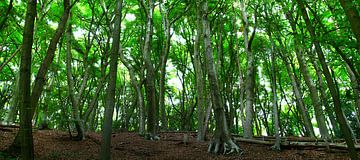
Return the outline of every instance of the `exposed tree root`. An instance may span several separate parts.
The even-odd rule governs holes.
[[[155,134],[151,134],[147,133],[145,136],[145,139],[148,140],[156,141],[160,140],[160,137],[159,136]]]
[[[237,153],[241,155],[244,152],[230,139],[226,141],[221,140],[221,138],[214,138],[210,143],[208,148],[208,152],[210,153],[221,154],[221,153],[225,155],[226,154],[233,154]]]
[[[277,151],[281,151],[281,149],[280,144],[274,144],[271,148],[272,150]]]

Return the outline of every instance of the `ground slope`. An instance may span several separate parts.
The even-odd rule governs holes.
[[[325,149],[321,148],[285,148],[280,152],[272,151],[269,146],[257,144],[239,142],[237,143],[244,151],[242,155],[229,155],[225,156],[221,155],[216,155],[207,153],[207,148],[208,142],[196,142],[195,135],[194,133],[190,134],[190,140],[188,144],[183,144],[183,133],[172,132],[162,133],[160,135],[162,140],[158,141],[143,140],[145,139],[135,133],[127,132],[112,133],[112,155],[113,159],[180,159],[188,160],[189,159],[257,159],[261,160],[266,159],[282,159],[286,160],[291,159],[299,160],[304,159],[348,159],[346,151],[335,150],[331,153],[325,152]],[[65,132],[53,130],[34,130],[34,137],[35,153],[36,159],[62,159],[66,160],[91,159],[98,159],[101,139],[101,134],[97,133],[87,133],[86,140],[82,141],[74,141],[70,140],[69,135]],[[10,128],[0,128],[0,151],[3,151],[10,145],[18,129]],[[4,155],[6,153],[2,152],[0,155],[0,159],[6,159]]]

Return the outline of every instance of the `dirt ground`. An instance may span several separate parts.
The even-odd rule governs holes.
[[[196,142],[195,133],[190,134],[190,140],[188,144],[183,144],[183,133],[172,132],[160,133],[161,141],[156,141],[146,140],[135,133],[127,132],[112,133],[112,155],[113,159],[129,159],[133,160],[140,159],[167,159],[171,160],[176,159],[212,159],[216,160],[229,159],[257,159],[261,160],[266,159],[302,160],[333,159],[349,159],[346,151],[338,150],[328,153],[322,148],[283,148],[281,152],[272,151],[269,146],[256,144],[237,142],[243,151],[242,155],[217,155],[207,153],[208,142]],[[87,133],[85,141],[72,141],[66,132],[51,130],[34,130],[35,158],[41,160],[55,159],[86,160],[98,159],[100,148],[101,134],[97,133]],[[0,128],[0,159],[7,159],[3,152],[11,143],[16,135],[17,129],[9,128]]]

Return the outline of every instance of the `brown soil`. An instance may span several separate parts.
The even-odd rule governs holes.
[[[326,152],[323,148],[283,148],[281,152],[272,151],[269,146],[257,144],[245,143],[237,143],[241,148],[244,151],[242,155],[217,155],[207,153],[207,148],[208,142],[196,142],[195,134],[191,134],[189,143],[187,144],[182,143],[183,137],[183,133],[174,132],[160,133],[161,141],[154,141],[146,140],[135,133],[128,132],[112,133],[112,155],[113,159],[129,159],[133,160],[138,159],[187,159],[257,159],[261,160],[266,159],[282,159],[286,160],[291,159],[297,160],[308,159],[327,159],[349,159],[346,151],[334,150],[330,153]],[[74,141],[70,140],[69,135],[65,132],[53,130],[35,130],[33,134],[34,135],[35,155],[36,159],[71,159],[75,160],[82,159],[99,159],[98,157],[100,148],[101,134],[97,133],[87,133],[86,139],[83,141]],[[16,135],[17,129],[9,128],[0,128],[0,151],[5,150],[11,143]]]

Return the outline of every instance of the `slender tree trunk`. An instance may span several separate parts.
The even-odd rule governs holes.
[[[0,33],[5,27],[5,25],[8,18],[11,14],[11,11],[13,7],[13,0],[10,0],[9,5],[6,12],[5,16],[2,16],[0,23]]]
[[[14,87],[12,92],[14,93],[12,99],[11,98],[11,103],[10,110],[8,114],[7,120],[6,120],[8,124],[11,124],[15,122],[18,111],[19,105],[21,101],[20,97],[21,98],[19,90],[20,81],[19,80],[20,76],[20,72],[19,72],[16,74]]]
[[[162,5],[164,5],[163,7],[159,7],[162,13],[162,20],[165,38],[164,46],[162,51],[160,69],[160,82],[159,91],[159,106],[161,113],[161,128],[165,130],[169,129],[168,128],[168,124],[166,115],[165,104],[165,91],[166,71],[166,66],[169,53],[170,49],[170,40],[171,36],[170,33],[170,29],[169,14],[166,7],[165,6],[165,2],[166,1],[162,0]]]
[[[20,113],[20,128],[19,132],[21,136],[21,155],[22,159],[27,160],[34,159],[34,151],[32,131],[32,116],[31,112],[32,110],[30,93],[31,75],[31,71],[32,49],[34,33],[34,23],[37,12],[36,9],[36,4],[37,4],[36,0],[28,0],[27,5],[25,24],[23,34],[23,39],[21,59],[20,69],[19,86],[19,93],[21,94]]]
[[[141,87],[136,78],[134,69],[127,59],[125,57],[123,54],[123,52],[121,52],[120,57],[121,60],[124,65],[125,65],[129,72],[130,76],[131,82],[136,92],[136,96],[139,109],[139,113],[142,114],[144,111],[144,107],[143,94],[141,90]],[[144,116],[139,116],[139,134],[142,135],[144,134],[145,130]]]
[[[155,77],[155,70],[153,65],[151,61],[151,44],[153,32],[153,19],[154,5],[152,0],[148,0],[148,5],[145,4],[144,0],[142,0],[142,4],[146,13],[147,18],[146,25],[146,32],[144,45],[143,52],[143,57],[145,62],[146,74],[146,89],[145,87],[147,100],[148,110],[147,131],[150,137],[150,139],[159,139],[156,135],[156,110],[157,106],[156,101]]]
[[[346,125],[347,121],[343,113],[341,106],[340,96],[337,90],[334,82],[332,78],[323,52],[319,42],[316,38],[315,30],[311,23],[304,5],[304,1],[302,0],[296,0],[302,14],[302,16],[305,21],[307,29],[311,36],[313,40],[313,43],[322,67],[325,78],[331,94],[334,104],[334,108],[336,115],[338,121],[340,125],[340,127],[344,135],[347,146],[348,146],[349,154],[352,159],[358,159],[357,153],[354,146],[354,142],[352,138],[351,130],[347,124]]]
[[[245,126],[243,126],[244,130],[244,135],[242,135],[246,138],[252,138],[253,136],[253,125],[254,103],[254,99],[255,95],[254,91],[255,87],[255,59],[254,55],[251,50],[251,39],[255,36],[253,36],[256,30],[256,25],[255,25],[252,37],[249,39],[248,33],[249,27],[248,16],[245,7],[244,1],[240,1],[240,7],[242,14],[242,18],[244,22],[244,41],[245,49],[247,56],[247,62],[246,83],[246,106],[245,111],[246,117],[245,122]]]
[[[343,9],[344,10],[349,22],[350,22],[351,28],[353,33],[354,33],[357,40],[358,49],[357,47],[359,54],[360,52],[360,21],[359,10],[358,12],[355,6],[354,6],[356,2],[353,0],[339,0],[341,5]]]
[[[325,110],[330,120],[330,122],[332,126],[335,137],[340,137],[339,132],[340,134],[339,128],[336,121],[333,109],[329,105],[328,99],[326,95],[324,81],[322,77],[322,74],[317,62],[314,57],[315,56],[311,56],[313,55],[309,56],[316,72],[316,73],[318,80],[318,88],[320,92],[320,97],[322,101],[323,105],[324,103]]]
[[[275,136],[276,140],[274,146],[271,148],[275,150],[280,150],[280,142],[281,144],[280,135],[279,119],[278,102],[277,94],[276,71],[276,57],[274,47],[275,47],[273,39],[271,33],[271,31],[268,32],[268,33],[271,43],[271,61],[272,65],[271,67],[272,89],[273,99],[272,103],[273,107],[273,115],[275,132]]]
[[[74,87],[74,83],[72,71],[72,62],[71,35],[72,29],[71,24],[70,22],[66,33],[67,43],[66,69],[68,86],[68,92],[72,108],[72,118],[74,122],[77,133],[76,140],[84,140],[85,136],[84,135],[84,131],[83,124],[80,118],[79,108],[80,102],[80,96],[82,95],[76,95],[75,92]],[[85,58],[84,61],[86,61]]]
[[[196,22],[197,26],[196,31],[196,35],[194,45],[194,58],[193,63],[195,71],[196,77],[196,81],[197,101],[198,123],[198,125],[197,130],[198,128],[197,139],[199,141],[203,141],[205,140],[204,119],[204,106],[205,102],[204,93],[204,82],[202,69],[201,65],[200,46],[200,42],[202,33],[201,20],[201,8],[199,3],[196,3],[197,8],[196,13]]]
[[[330,137],[328,129],[325,122],[325,116],[324,116],[322,107],[320,99],[315,85],[311,77],[306,63],[304,59],[302,47],[298,38],[297,29],[296,30],[296,25],[291,14],[288,14],[287,17],[292,28],[294,37],[295,52],[300,68],[300,70],[304,77],[305,82],[309,89],[310,94],[310,98],[311,98],[315,113],[315,116],[319,127],[320,133],[322,138],[329,139]]]
[[[213,104],[213,108],[216,121],[216,127],[213,139],[208,148],[208,152],[221,153],[226,153],[227,151],[234,152],[239,152],[240,148],[232,141],[228,128],[226,121],[226,118],[222,102],[218,85],[218,80],[215,67],[212,49],[210,33],[210,24],[208,18],[208,7],[207,0],[203,0],[201,3],[202,10],[203,12],[202,17],[204,45],[207,65],[207,70],[210,87],[210,90]]]
[[[113,36],[113,42],[111,52],[109,78],[106,96],[105,110],[104,117],[104,123],[102,133],[102,140],[100,152],[100,159],[104,160],[108,160],[111,159],[111,142],[112,124],[113,112],[115,104],[116,81],[117,77],[117,73],[118,55],[120,51],[121,53],[120,38],[121,27],[122,9],[123,1],[121,0],[117,0],[116,3],[114,28],[112,38]]]
[[[303,99],[302,96],[303,95],[299,86],[297,78],[296,78],[291,69],[291,67],[288,61],[288,57],[284,57],[284,55],[281,55],[282,58],[286,66],[287,72],[291,80],[291,83],[293,88],[294,94],[296,98],[297,104],[299,111],[304,122],[304,126],[306,131],[306,135],[311,137],[315,137],[314,131],[309,114],[308,113],[307,107],[306,107]]]
[[[57,45],[65,30],[70,11],[72,5],[70,5],[70,0],[64,0],[64,12],[62,16],[57,29],[56,30],[54,35],[51,40],[48,48],[46,54],[45,58],[42,63],[37,73],[32,91],[31,100],[32,98],[32,106],[33,108],[32,113],[33,115],[35,111],[40,97],[44,87],[46,80],[46,76],[49,69],[53,61],[55,52],[56,51]]]
[[[355,109],[357,121],[359,120],[360,103],[360,86],[357,80],[353,71],[351,70],[349,65],[347,64],[346,63],[346,68],[350,79],[351,81],[351,85],[353,89],[353,97],[355,105]],[[360,125],[358,122],[358,126],[360,127]]]

